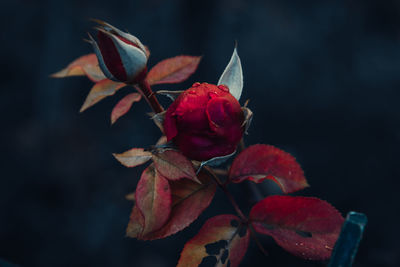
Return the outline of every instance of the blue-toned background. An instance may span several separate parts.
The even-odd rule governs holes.
[[[135,104],[132,110],[111,128],[109,120],[111,109],[130,89],[124,89],[81,114],[77,113],[92,85],[88,78],[50,79],[49,74],[59,70],[81,55],[91,52],[91,47],[82,41],[93,25],[88,18],[99,18],[136,35],[151,49],[150,66],[165,58],[181,54],[205,55],[196,74],[181,85],[160,86],[154,89],[184,89],[196,81],[216,82],[230,58],[236,39],[243,66],[245,82],[242,103],[250,97],[250,107],[255,114],[246,144],[269,143],[292,153],[302,165],[311,187],[297,194],[318,197],[329,201],[344,214],[352,210],[366,213],[369,220],[354,266],[400,266],[399,226],[400,222],[398,194],[399,189],[400,99],[400,1],[353,0],[299,1],[275,0],[166,1],[158,0],[135,1],[75,0],[42,1],[26,0],[2,0],[0,6],[1,113],[0,258],[24,266],[175,266],[184,243],[196,233],[207,218],[217,214],[234,212],[221,192],[202,216],[186,230],[164,240],[144,242],[124,237],[132,204],[123,197],[134,190],[142,168],[126,169],[111,156],[111,152],[122,152],[132,147],[152,145],[158,138],[158,131],[145,114],[149,109],[144,101]],[[265,258],[252,242],[241,266],[324,266],[320,263],[305,261],[294,257],[282,250],[269,238],[260,238],[271,256]],[[248,208],[246,184],[232,186],[238,199]]]

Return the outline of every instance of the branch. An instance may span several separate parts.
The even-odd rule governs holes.
[[[165,110],[163,108],[158,101],[157,97],[156,96],[153,92],[149,84],[146,79],[143,79],[142,81],[137,84],[143,95],[155,113],[160,113]]]
[[[250,233],[251,236],[256,243],[258,247],[264,255],[264,256],[268,256],[268,253],[264,248],[261,243],[258,239],[256,234],[251,224],[251,222],[248,226]]]
[[[223,191],[231,203],[237,213],[242,220],[243,222],[247,224],[248,220],[247,218],[240,209],[238,205],[232,195],[227,188],[226,184],[221,182],[217,175],[214,172],[210,167],[206,166],[204,168],[213,178],[217,184]]]

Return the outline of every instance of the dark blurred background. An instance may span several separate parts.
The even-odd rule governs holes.
[[[220,213],[234,213],[225,197],[219,192],[210,207],[189,228],[164,240],[144,242],[124,237],[132,204],[124,196],[134,190],[142,168],[126,169],[112,157],[110,153],[153,144],[158,138],[158,131],[145,114],[149,109],[145,102],[136,103],[131,111],[110,128],[109,116],[112,108],[120,98],[131,91],[127,88],[80,114],[78,112],[92,84],[87,78],[50,79],[49,74],[56,72],[81,55],[92,52],[90,45],[82,41],[93,25],[88,18],[99,18],[136,35],[151,49],[150,66],[165,58],[181,54],[204,55],[198,70],[188,81],[180,85],[159,86],[154,89],[185,89],[196,81],[215,83],[229,60],[236,39],[244,70],[245,86],[241,101],[251,98],[250,107],[255,114],[246,144],[265,143],[277,146],[293,154],[301,164],[311,187],[296,195],[316,196],[330,202],[344,214],[352,210],[366,213],[369,220],[354,266],[400,266],[399,224],[400,218],[398,205],[400,124],[400,1],[353,0],[299,1],[275,0],[166,1],[158,0],[135,1],[75,0],[2,0],[0,6],[1,38],[1,152],[0,209],[0,266],[6,261],[23,266],[175,266],[184,243],[196,233],[207,218]],[[269,238],[260,238],[271,256],[265,257],[252,242],[241,266],[324,266],[324,263],[307,261],[293,257],[281,249]],[[238,200],[246,206],[247,185],[232,186]]]

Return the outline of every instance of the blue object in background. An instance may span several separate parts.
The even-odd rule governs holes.
[[[333,251],[330,263],[329,263],[328,267],[347,267],[352,266],[355,256],[357,252],[360,241],[361,241],[364,229],[367,223],[367,218],[365,214],[361,213],[353,212],[349,212],[344,223],[338,240]]]

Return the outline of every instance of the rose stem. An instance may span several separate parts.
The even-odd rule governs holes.
[[[256,244],[264,255],[264,256],[268,256],[268,253],[264,248],[258,239],[258,238],[251,224],[249,224],[249,226],[250,234],[253,239],[256,243]]]
[[[239,153],[245,149],[246,147],[244,142],[244,138],[243,137],[240,141],[238,149],[239,149]]]
[[[259,187],[255,186],[257,185],[253,183],[249,183],[248,186],[251,191],[252,191],[252,195],[253,195],[256,201],[257,202],[263,199],[263,195]],[[242,138],[240,142],[238,147],[239,153],[246,149],[246,146],[244,142],[244,138]]]
[[[209,166],[204,167],[204,168],[213,178],[216,182],[218,186],[222,189],[225,194],[230,201],[234,208],[237,213],[244,223],[246,223],[249,221],[240,209],[232,195],[227,188],[227,186],[223,183],[220,180]]]
[[[268,254],[258,239],[256,234],[250,222],[249,227],[251,236],[261,251],[265,256],[268,256]],[[250,183],[249,185],[251,190],[253,191],[253,196],[254,194],[257,202],[261,200],[263,197],[259,189],[254,183]],[[244,138],[242,138],[239,144],[239,153],[244,150],[245,150],[246,147],[244,142]]]
[[[268,254],[259,241],[252,227],[247,218],[243,213],[236,202],[234,198],[227,188],[226,183],[222,183],[218,177],[210,167],[206,166],[204,168],[213,178],[217,184],[223,191],[227,197],[230,201],[234,208],[237,213],[242,220],[242,222],[248,225],[249,230],[251,236],[256,243],[259,248],[264,255],[267,256]]]
[[[150,106],[155,113],[160,113],[164,111],[163,107],[161,106],[151,88],[149,84],[146,79],[144,79],[136,85],[139,87]]]

